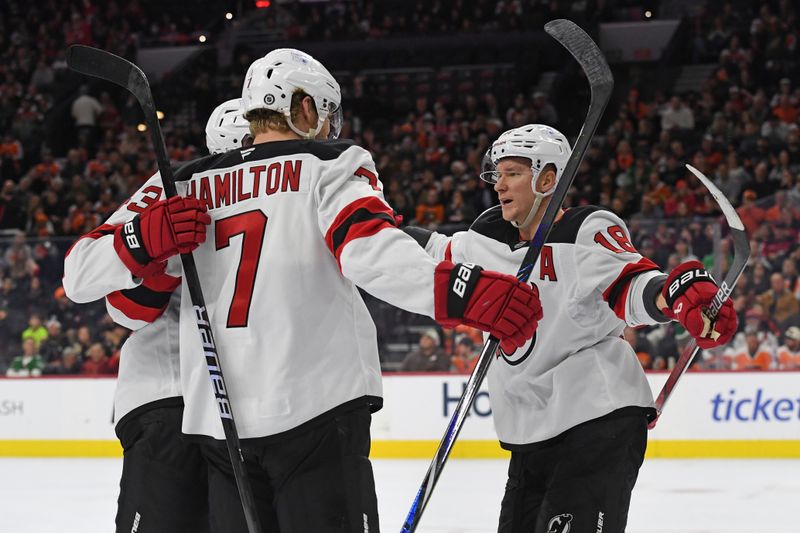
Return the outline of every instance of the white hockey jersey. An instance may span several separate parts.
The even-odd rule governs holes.
[[[543,308],[543,317],[533,338],[524,346],[511,354],[500,353],[489,369],[488,381],[493,419],[501,444],[509,449],[540,442],[558,435],[577,424],[603,416],[621,408],[632,406],[652,409],[653,397],[642,369],[631,347],[622,337],[623,327],[658,323],[644,308],[642,292],[649,279],[663,275],[655,264],[640,255],[631,244],[626,226],[621,219],[609,211],[594,207],[568,209],[553,228],[530,277],[538,287]],[[500,207],[496,206],[483,213],[468,230],[448,237],[435,232],[426,243],[426,251],[436,258],[475,263],[489,269],[516,274],[527,249],[527,243],[521,240],[517,229],[503,220]]]
[[[105,297],[107,310],[115,322],[134,331],[122,346],[114,406],[115,424],[136,409],[148,406],[154,402],[168,401],[179,405],[181,393],[179,371],[178,328],[180,301],[180,271],[171,259],[169,272],[144,280],[135,278],[119,258],[113,247],[114,230],[141,212],[146,207],[164,197],[160,174],[156,173],[102,225],[79,239],[70,249],[65,257],[63,285],[67,296],[77,303],[88,303]]]
[[[176,175],[179,193],[206,202],[212,220],[205,243],[193,252],[239,436],[248,439],[275,436],[359,404],[380,408],[382,389],[375,327],[356,285],[391,304],[419,314],[434,315],[433,274],[437,263],[396,225],[391,208],[385,202],[374,164],[369,152],[349,142],[291,140],[267,143],[198,160],[182,167]],[[223,431],[211,386],[188,289],[183,287],[181,314],[181,372],[185,403],[183,433],[223,438]]]

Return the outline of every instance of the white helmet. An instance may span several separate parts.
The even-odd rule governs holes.
[[[531,185],[535,198],[531,211],[522,223],[511,222],[518,227],[525,227],[532,221],[542,200],[554,192],[555,186],[545,193],[541,193],[536,190],[536,182],[540,172],[548,164],[553,164],[556,169],[556,183],[561,176],[572,152],[571,148],[565,136],[557,130],[549,126],[538,124],[529,124],[505,132],[495,141],[484,156],[483,167],[480,176],[483,180],[493,184],[500,178],[495,166],[505,157],[522,157],[530,160],[532,173]]]
[[[250,134],[249,124],[243,115],[242,100],[238,98],[229,100],[217,106],[210,116],[206,126],[206,144],[210,154],[218,154],[242,147]]]
[[[328,138],[337,138],[341,128],[341,91],[339,85],[330,73],[322,64],[307,53],[294,49],[285,48],[271,51],[265,56],[253,62],[247,72],[242,93],[243,106],[245,113],[261,108],[280,112],[284,115],[290,128],[299,135],[308,139],[314,138],[321,128],[326,118],[330,118],[331,133]],[[291,104],[292,96],[298,88],[314,99],[318,116],[318,124],[306,132],[299,130],[291,121]]]

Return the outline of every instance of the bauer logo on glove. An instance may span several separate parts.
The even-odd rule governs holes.
[[[675,299],[682,294],[691,284],[700,279],[705,279],[713,283],[714,281],[708,272],[703,268],[694,268],[683,273],[677,278],[669,284],[666,297],[668,305],[671,307]]]
[[[456,277],[454,280],[452,288],[453,292],[463,299],[474,269],[476,265],[469,263],[464,263],[459,265]]]
[[[678,266],[670,273],[662,292],[667,306],[661,310],[666,316],[679,322],[696,340],[699,347],[706,349],[726,344],[732,337],[738,327],[738,320],[732,303],[729,299],[723,302],[715,318],[708,311],[718,304],[717,295],[719,289],[713,279],[699,261],[689,261]]]

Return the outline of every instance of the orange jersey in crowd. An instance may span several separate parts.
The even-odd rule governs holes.
[[[733,370],[768,370],[773,368],[774,364],[772,350],[764,345],[760,345],[755,354],[751,355],[745,345],[739,348],[733,348],[728,354],[733,364]]]
[[[800,369],[800,351],[791,351],[785,344],[778,349],[777,353],[778,365],[779,369],[784,370]]]

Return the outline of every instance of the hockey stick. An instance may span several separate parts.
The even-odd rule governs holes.
[[[718,204],[728,223],[733,241],[733,262],[720,286],[710,307],[704,312],[713,324],[722,306],[729,297],[745,268],[750,256],[750,244],[743,225],[737,213],[723,193],[705,176],[697,169],[687,164],[686,166],[703,184],[709,191]],[[676,385],[700,350],[694,338],[685,348],[669,375],[655,402],[657,415],[656,419],[651,422],[649,427],[653,429]]]
[[[248,477],[244,467],[244,460],[230,402],[214,340],[193,255],[189,253],[180,255],[184,274],[188,286],[214,394],[216,399],[236,482],[240,495],[249,533],[260,533],[261,529]],[[135,65],[123,58],[103,50],[81,45],[72,45],[67,52],[67,63],[72,70],[108,81],[125,89],[135,96],[143,112],[146,125],[150,131],[158,165],[167,199],[177,195],[174,177],[166,149],[164,138],[156,114],[156,110],[148,80],[143,72]]]
[[[602,53],[588,35],[571,21],[560,19],[548,22],[545,26],[545,31],[564,46],[575,58],[585,73],[591,89],[591,99],[585,122],[579,134],[570,157],[518,271],[517,278],[523,282],[527,281],[544,245],[590,141],[598,125],[612,92],[614,83],[612,74]],[[469,410],[485,377],[493,357],[499,346],[499,340],[490,336],[482,351],[449,423],[431,464],[421,485],[403,525],[400,533],[409,533],[415,531]]]

